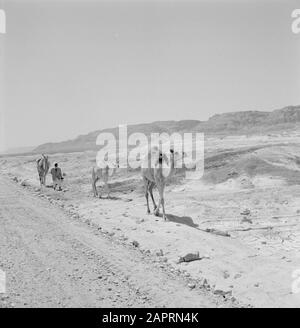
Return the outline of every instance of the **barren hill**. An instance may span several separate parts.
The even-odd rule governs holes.
[[[298,106],[290,106],[270,112],[264,111],[249,111],[233,112],[214,115],[206,121],[191,120],[171,121],[158,121],[150,123],[130,125],[128,127],[128,135],[134,132],[143,132],[148,136],[152,133],[160,133],[165,132],[170,133],[179,132],[177,133],[190,132],[203,132],[207,134],[231,135],[246,134],[251,134],[271,132],[276,132],[295,129],[300,127],[300,105]],[[56,143],[49,143],[43,144],[34,149],[34,152],[39,153],[71,152],[76,151],[93,150],[97,149],[96,142],[96,138],[100,132],[111,132],[118,138],[118,127],[114,128],[106,129],[91,132],[88,134],[79,136],[75,139]]]

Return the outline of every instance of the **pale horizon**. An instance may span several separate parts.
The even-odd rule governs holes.
[[[113,128],[118,128],[118,126],[124,124],[122,123],[119,124],[115,126],[110,126],[104,127],[100,129],[96,129],[72,136],[71,137],[60,140],[51,141],[51,140],[40,143],[33,145],[18,146],[5,149],[0,152],[4,154],[7,152],[14,151],[19,149],[22,150],[28,148],[28,149],[35,148],[42,145],[42,144],[53,143],[57,143],[75,139],[81,135],[86,135],[90,133],[94,132],[98,130],[103,130]],[[245,109],[240,111],[235,111],[219,113],[215,113],[218,114],[232,113],[241,112],[253,111],[264,112],[271,112],[278,109],[282,109],[286,107],[296,107],[300,106],[300,105],[288,105],[281,108],[276,108],[269,110],[249,110]],[[140,121],[142,122],[130,123],[130,121],[127,125],[150,124],[156,121],[146,121],[144,122]],[[192,120],[207,121],[205,120],[193,119],[191,118],[188,120]],[[166,121],[172,121],[171,119],[169,120],[163,120],[163,122]],[[184,120],[186,119],[183,119],[179,120],[173,120],[175,121],[179,121]],[[212,114],[212,116],[214,115],[216,114]]]
[[[121,124],[135,124],[171,120],[206,120],[214,114],[239,111],[270,111],[292,105],[300,105],[300,81],[299,74],[300,36],[291,32],[291,13],[297,6],[297,1],[238,1],[233,0],[215,1],[112,1],[43,1],[11,0],[0,2],[0,8],[5,10],[7,18],[7,33],[0,36],[1,55],[4,74],[0,83],[0,88],[5,100],[1,115],[1,136],[0,151],[23,147],[34,147],[44,143],[69,140],[96,130],[115,127]]]

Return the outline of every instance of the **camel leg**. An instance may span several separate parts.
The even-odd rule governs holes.
[[[159,203],[157,209],[155,211],[155,215],[159,216],[159,211],[160,205],[162,206],[163,214],[163,218],[166,222],[167,219],[165,214],[164,197],[164,186],[160,186],[159,188],[158,186],[159,198],[160,196],[159,200]]]
[[[147,206],[147,214],[150,214],[149,201],[149,192],[148,194],[149,186],[150,182],[146,179],[144,177],[144,185],[145,191],[145,195]]]
[[[145,193],[145,195],[147,207],[147,214],[150,214],[149,201],[149,197],[148,186],[148,182],[146,186],[145,190],[146,188]]]
[[[161,200],[159,197],[158,205],[156,207],[154,211],[154,215],[157,216],[159,216],[159,211],[161,204]]]
[[[164,200],[164,196],[162,194],[161,202],[163,213],[163,218],[166,222],[167,220],[167,218],[165,212]]]
[[[107,182],[105,182],[105,190],[107,194],[107,198],[110,198],[110,189]]]
[[[41,173],[39,176],[40,182],[40,186],[42,190],[43,187],[43,177]]]
[[[154,207],[154,211],[155,210],[157,206],[154,199],[153,192],[153,188],[155,184],[152,182],[149,187],[149,191],[152,201]]]
[[[94,177],[92,181],[92,185],[94,196],[95,197],[99,196],[98,195],[98,193],[96,183],[98,181],[97,177],[95,180]]]

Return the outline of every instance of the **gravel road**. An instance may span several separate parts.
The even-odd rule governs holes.
[[[167,271],[155,263],[148,257],[137,250],[125,247],[107,238],[84,223],[77,221],[70,217],[61,209],[43,199],[37,197],[24,188],[12,182],[7,178],[0,175],[0,268],[6,273],[7,281],[6,286],[8,294],[0,294],[0,307],[208,307],[223,306],[207,291],[196,288],[192,289],[187,286],[187,282],[181,277]]]

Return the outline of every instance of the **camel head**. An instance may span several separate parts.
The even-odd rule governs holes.
[[[171,165],[174,169],[175,168],[178,166],[178,168],[182,166],[183,168],[184,164],[184,158],[188,155],[183,151],[179,151],[181,152],[176,151],[176,153],[173,148],[170,148],[171,158]],[[182,163],[181,164],[181,165],[178,164]]]

